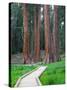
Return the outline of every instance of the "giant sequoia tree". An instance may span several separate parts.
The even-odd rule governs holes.
[[[41,11],[40,6],[41,5],[36,6],[38,5],[35,5],[34,12],[34,59],[36,63],[39,59],[40,57],[40,25],[41,23],[40,24],[41,20],[41,14],[40,9]]]
[[[50,22],[49,9],[49,5],[45,5],[44,8],[44,27],[45,39],[45,62],[47,63],[51,62],[51,53],[52,55],[51,50],[51,35],[50,26]]]
[[[40,57],[40,28],[41,16],[40,9],[40,5],[36,6],[38,5],[35,5],[34,14],[34,59],[36,63],[39,59]]]
[[[23,52],[24,59],[24,63],[30,63],[29,56],[29,38],[28,25],[28,5],[26,4],[24,4],[23,16],[23,20],[24,30],[24,39]]]
[[[53,45],[54,45],[53,50],[54,52],[53,51],[54,55],[54,61],[58,60],[59,58],[59,34],[58,21],[58,6],[54,6],[54,23],[53,36]]]
[[[24,63],[31,63],[33,60],[33,62],[37,62],[41,59],[40,58],[45,59],[44,62],[47,63],[48,63],[59,60],[59,48],[63,53],[64,55],[65,45],[65,24],[64,26],[65,22],[64,21],[65,17],[64,15],[65,7],[59,6],[60,7],[56,6],[42,5],[42,7],[39,3],[39,5],[35,4],[21,4],[15,3],[13,4],[12,2],[11,7],[11,50],[12,54],[22,53],[21,52],[22,50],[23,57],[21,58],[24,58]],[[45,51],[45,55],[44,53]],[[43,55],[43,58],[42,57]]]

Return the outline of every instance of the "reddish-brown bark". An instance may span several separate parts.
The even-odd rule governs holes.
[[[26,4],[24,4],[23,16],[23,20],[24,30],[24,39],[23,50],[24,62],[25,63],[30,63],[29,60],[29,39],[28,26],[28,5]]]
[[[49,9],[49,5],[45,5],[44,8],[44,26],[45,38],[45,63],[47,63],[51,62],[52,58],[51,45],[51,35],[50,26],[50,22]]]
[[[59,40],[58,33],[59,35],[58,26],[58,6],[54,6],[54,23],[53,36],[53,40],[54,48],[53,49],[54,53],[53,51],[54,55],[54,61],[59,60]]]
[[[41,17],[40,10],[40,6],[35,5],[34,16],[34,58],[36,63],[39,59],[40,57],[40,19],[41,21],[40,17],[41,19],[40,15]]]

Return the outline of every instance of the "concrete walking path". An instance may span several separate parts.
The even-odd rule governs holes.
[[[46,69],[46,66],[42,66],[40,67],[36,70],[22,79],[21,80],[18,86],[19,87],[28,87],[31,86],[29,87],[34,86],[39,86],[37,81],[36,78],[40,76],[42,72]]]

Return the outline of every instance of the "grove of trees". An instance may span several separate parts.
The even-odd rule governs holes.
[[[23,55],[24,64],[35,63],[41,61],[43,61],[45,63],[49,63],[54,62],[60,60],[60,56],[63,54],[65,54],[65,7],[63,6],[59,6],[55,5],[53,6],[49,5],[33,4],[27,4],[23,3],[25,4],[17,3],[11,3],[10,6],[11,18],[10,16],[11,28],[11,54],[13,54],[22,53]]]

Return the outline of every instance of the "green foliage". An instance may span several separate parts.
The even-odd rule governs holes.
[[[10,12],[11,10],[11,18],[10,16],[11,19],[11,23],[10,21],[11,25],[11,52],[12,54],[17,53],[22,51],[23,43],[23,22],[22,9],[22,4],[15,3],[11,3]]]
[[[11,82],[11,87],[13,87],[16,83],[19,78],[20,77],[26,73],[36,68],[38,66],[28,66],[20,65],[12,64],[11,67],[11,80],[10,84]]]
[[[64,53],[65,51],[65,6],[59,6],[58,9],[58,16],[59,24],[58,22],[59,26],[59,39],[60,49],[60,53]]]
[[[41,82],[43,85],[47,85],[60,84],[64,84],[65,82],[65,64],[64,59],[63,61],[55,62],[56,63],[47,64],[48,68],[47,67],[46,71],[44,71],[42,75],[39,77]]]

